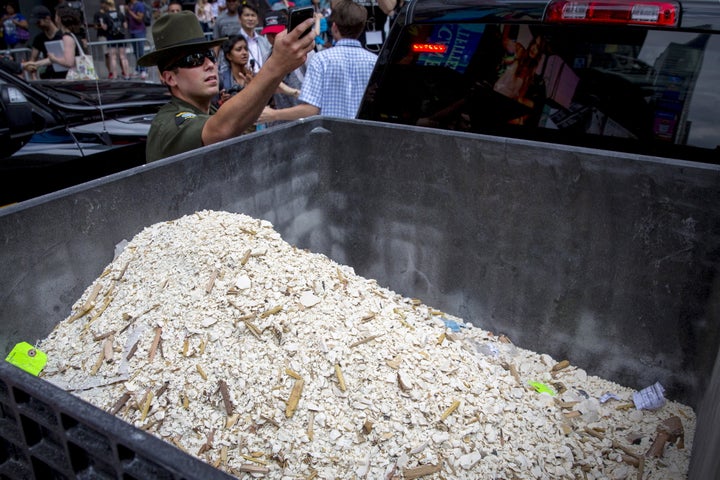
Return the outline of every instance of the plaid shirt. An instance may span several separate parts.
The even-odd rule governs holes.
[[[320,115],[345,118],[355,118],[361,101],[377,59],[377,55],[363,49],[359,41],[354,39],[341,39],[332,47],[314,54],[308,63],[307,71],[303,82],[299,100],[320,108]]]

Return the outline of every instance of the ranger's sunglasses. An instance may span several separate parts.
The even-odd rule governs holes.
[[[203,52],[198,52],[192,53],[180,58],[172,63],[167,69],[182,68],[193,68],[201,66],[205,63],[205,58],[210,59],[214,64],[217,61],[214,53],[211,49]]]

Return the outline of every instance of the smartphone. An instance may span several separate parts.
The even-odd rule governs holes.
[[[310,18],[313,18],[314,14],[314,9],[311,5],[310,7],[304,7],[294,8],[290,9],[289,14],[289,18],[288,31],[292,31],[295,27]],[[302,34],[301,38],[309,34],[312,29],[312,26]]]

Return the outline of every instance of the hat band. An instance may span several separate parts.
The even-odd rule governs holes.
[[[191,46],[197,44],[207,43],[212,40],[209,40],[203,36],[204,37],[189,39],[188,41],[187,39],[180,42],[161,46],[155,50],[166,50],[184,47],[185,46]]]

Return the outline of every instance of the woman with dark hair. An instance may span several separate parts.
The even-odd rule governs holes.
[[[80,11],[66,4],[61,4],[56,7],[55,22],[62,33],[63,51],[62,58],[51,53],[48,53],[48,58],[52,63],[60,65],[69,69],[75,67],[75,57],[82,53],[78,50],[79,42],[76,35],[82,32],[81,15]]]
[[[250,54],[247,41],[244,36],[237,34],[227,39],[222,45],[223,54],[230,67],[220,78],[220,91],[234,89],[236,93],[244,88],[250,81],[254,75],[252,68],[249,64],[250,58]]]
[[[222,51],[224,57],[228,63],[229,68],[220,75],[220,93],[217,102],[218,106],[222,104],[247,86],[254,76],[254,72],[249,64],[249,54],[247,40],[243,36],[238,34],[227,39],[222,45]],[[250,131],[254,131],[256,127],[252,126]]]

